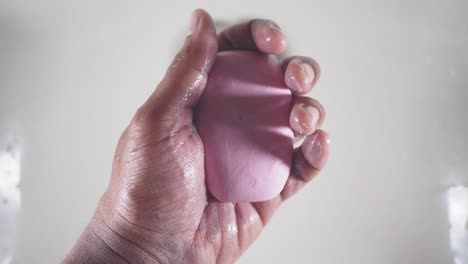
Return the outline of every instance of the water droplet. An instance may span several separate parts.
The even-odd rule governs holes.
[[[228,224],[227,231],[230,233],[234,233],[238,232],[238,228],[236,224]]]

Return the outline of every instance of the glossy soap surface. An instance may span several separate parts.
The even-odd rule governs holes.
[[[290,172],[293,146],[293,134],[288,121],[292,100],[291,92],[284,84],[282,71],[279,63],[275,58],[260,53],[247,51],[230,51],[219,53],[212,70],[209,75],[208,83],[198,107],[197,116],[197,126],[204,145],[205,159],[205,168],[208,188],[211,194],[221,201],[263,201],[275,197],[282,189]]]

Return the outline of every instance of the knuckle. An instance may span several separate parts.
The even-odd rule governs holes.
[[[144,105],[140,107],[139,107],[136,112],[130,123],[129,128],[131,134],[133,134],[136,132],[140,132],[145,129],[148,125],[149,121],[148,122],[149,116],[148,111],[146,106]]]

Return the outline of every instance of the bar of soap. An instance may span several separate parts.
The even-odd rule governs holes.
[[[209,192],[217,199],[221,201],[239,202],[244,201],[248,202],[265,201],[273,198],[281,192],[290,173],[293,149],[293,132],[289,125],[289,116],[292,104],[292,97],[290,89],[284,84],[284,74],[277,59],[268,55],[251,51],[228,51],[218,53],[216,60],[208,77],[207,85],[196,111],[196,125],[204,145],[206,182]]]

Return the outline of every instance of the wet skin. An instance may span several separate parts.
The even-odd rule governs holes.
[[[175,58],[155,91],[139,109],[122,135],[117,146],[109,185],[99,202],[96,211],[89,224],[66,258],[64,263],[232,263],[251,245],[282,203],[293,195],[320,172],[328,158],[329,138],[326,132],[320,129],[325,116],[325,110],[317,100],[303,96],[314,86],[320,75],[318,64],[311,58],[301,56],[286,58],[282,63],[285,83],[291,90],[295,98],[289,120],[297,141],[305,138],[304,143],[294,150],[291,172],[282,193],[269,201],[252,203],[225,203],[217,201],[206,192],[203,145],[193,123],[193,111],[205,87],[208,74],[218,52],[226,50],[253,50],[269,54],[279,54],[285,51],[287,45],[285,35],[273,21],[257,19],[228,28],[219,34],[215,31],[211,17],[205,10],[195,10],[190,21],[189,33],[182,48]]]

